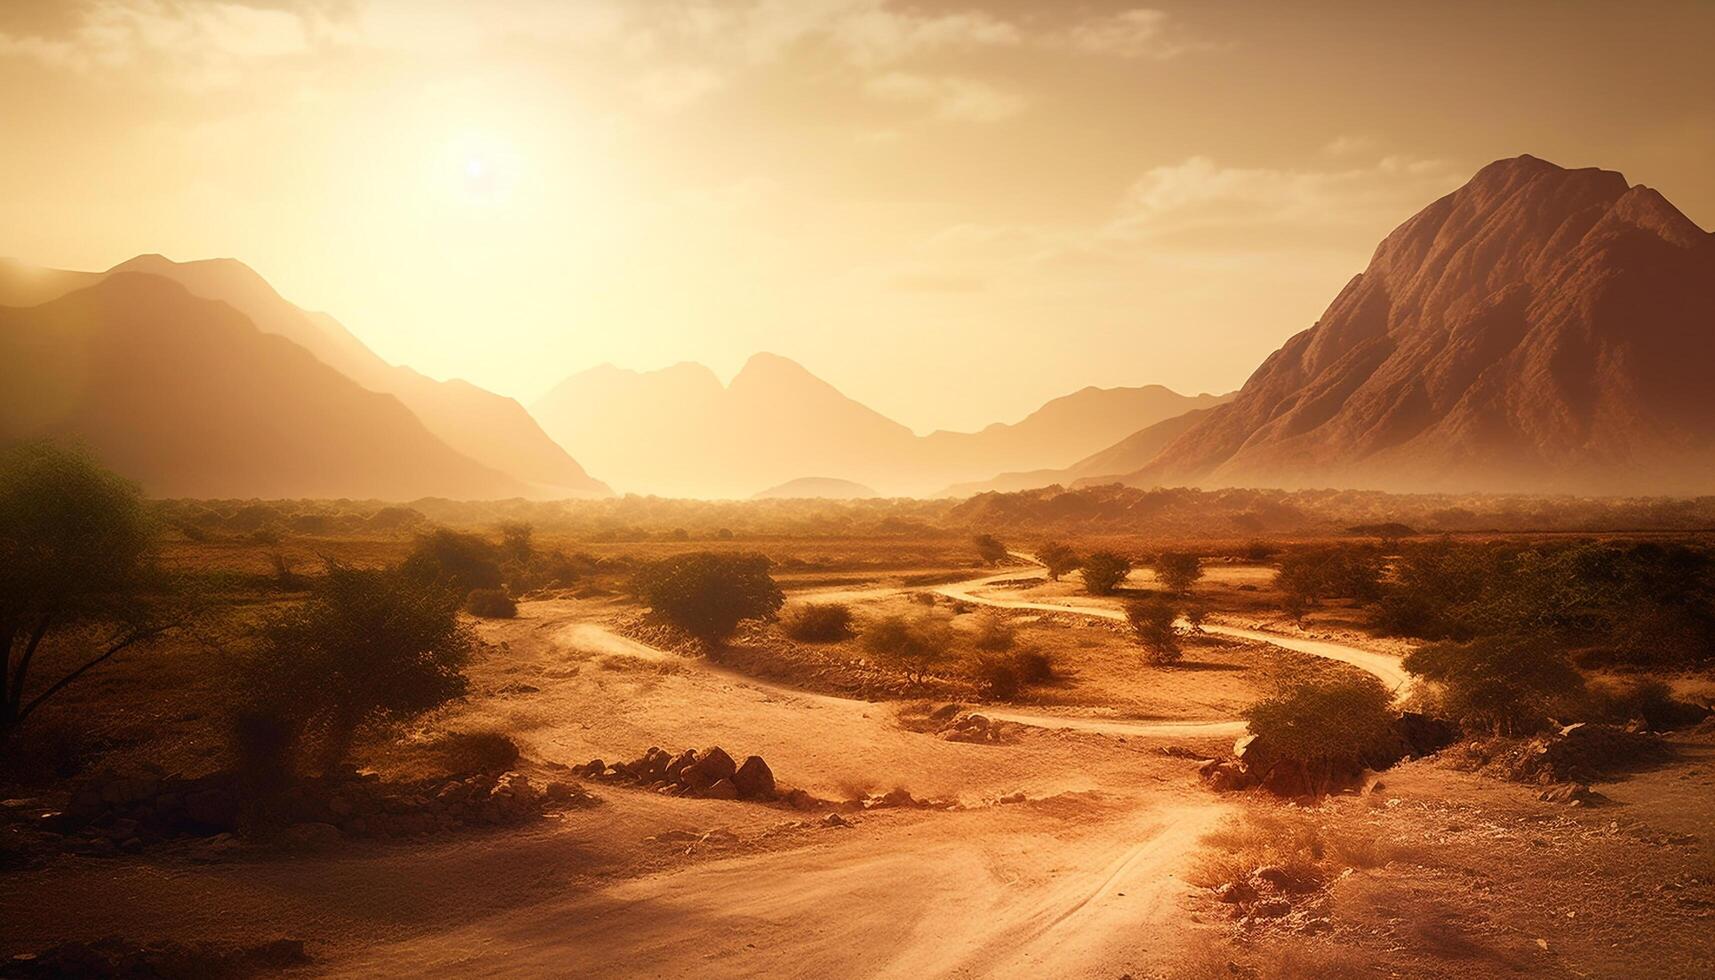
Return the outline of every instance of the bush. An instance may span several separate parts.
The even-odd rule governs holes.
[[[1466,643],[1444,642],[1420,647],[1407,654],[1402,663],[1406,670],[1438,684],[1442,712],[1469,732],[1505,735],[1525,734],[1543,728],[1552,716],[1584,691],[1582,675],[1552,643],[1532,640],[1489,637]]]
[[[891,616],[882,618],[867,625],[860,640],[864,649],[884,662],[904,672],[912,684],[920,685],[930,670],[945,660],[953,641],[952,628],[945,617],[927,613],[915,617]]]
[[[1081,563],[1081,559],[1069,545],[1056,541],[1048,541],[1039,546],[1036,552],[1036,557],[1045,567],[1050,580],[1057,581],[1064,575],[1077,569]]]
[[[475,589],[495,589],[502,585],[498,548],[480,536],[440,528],[418,536],[411,552],[402,566],[405,572],[425,582],[440,582],[461,595]]]
[[[503,588],[475,589],[468,594],[465,603],[465,611],[476,617],[505,619],[514,618],[517,612],[516,602]]]
[[[265,710],[290,710],[289,721],[321,739],[320,762],[331,771],[345,761],[356,733],[367,724],[409,719],[463,694],[468,686],[463,670],[473,646],[473,637],[459,619],[457,593],[397,569],[360,571],[332,564],[307,601],[276,615],[263,629],[260,647],[250,669],[249,688],[268,701],[255,707]]]
[[[1024,682],[1032,684],[1052,682],[1058,676],[1051,655],[1033,647],[1018,650],[1014,655],[1014,661],[1019,675]]]
[[[158,536],[138,488],[99,466],[83,454],[44,444],[17,446],[0,454],[0,636],[4,641],[4,662],[0,664],[0,749],[4,747],[21,724],[44,703],[88,671],[135,644],[146,642],[173,627],[173,614],[161,607],[159,584],[149,560]],[[41,644],[65,639],[78,665],[30,693],[31,666]]]
[[[972,543],[982,561],[988,564],[996,564],[1008,558],[1008,550],[1006,545],[990,534],[980,534],[973,537]]]
[[[1151,561],[1151,567],[1158,578],[1169,591],[1178,594],[1186,593],[1203,574],[1198,555],[1181,552],[1161,552]]]
[[[1011,700],[1020,693],[1023,683],[1015,657],[999,655],[980,655],[973,664],[972,672],[986,696],[1000,700]]]
[[[1169,665],[1178,661],[1183,652],[1176,626],[1178,616],[1175,605],[1159,596],[1129,603],[1126,610],[1128,623],[1150,662],[1159,665]]]
[[[781,628],[788,637],[802,642],[819,643],[839,642],[852,636],[852,616],[848,606],[837,603],[805,603],[788,608],[781,618]]]
[[[771,619],[784,603],[784,596],[768,572],[773,563],[762,554],[697,552],[672,557],[648,564],[637,572],[632,585],[639,598],[667,621],[707,643],[717,643],[730,637],[742,619]]]
[[[1310,607],[1327,598],[1347,598],[1363,601],[1375,600],[1380,594],[1381,564],[1371,548],[1346,548],[1305,549],[1293,552],[1282,558],[1275,585],[1285,594],[1284,608],[1298,621]]]
[[[533,540],[533,526],[524,522],[505,522],[500,525],[501,539],[499,554],[504,561],[528,564],[535,555]]]
[[[484,729],[465,732],[453,732],[442,735],[430,742],[427,748],[439,761],[447,774],[482,773],[501,773],[513,768],[520,757],[520,748],[510,736],[497,730]]]
[[[1365,677],[1328,681],[1291,681],[1271,696],[1250,706],[1244,713],[1252,739],[1245,749],[1245,763],[1260,776],[1264,786],[1284,795],[1321,794],[1348,784],[1366,768],[1383,769],[1399,759],[1400,751],[1390,693],[1374,677]]]
[[[1709,708],[1675,698],[1670,687],[1658,678],[1598,682],[1590,686],[1585,714],[1589,720],[1618,725],[1623,725],[1635,720],[1642,720],[1649,730],[1661,732],[1692,726],[1710,715]]]
[[[1081,566],[1086,591],[1092,595],[1102,596],[1111,595],[1131,571],[1132,563],[1128,558],[1109,551],[1098,551],[1085,558]]]
[[[989,652],[997,652],[1011,649],[1016,639],[1016,632],[1006,619],[994,612],[989,612],[980,617],[973,643],[977,649]]]

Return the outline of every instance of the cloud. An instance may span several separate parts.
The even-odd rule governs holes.
[[[706,69],[682,66],[673,66],[652,71],[644,75],[635,83],[634,88],[644,101],[654,108],[666,111],[677,110],[700,100],[721,88],[725,83],[725,78],[720,74]]]
[[[1189,51],[1210,48],[1210,44],[1179,36],[1173,32],[1168,12],[1147,8],[1134,8],[1106,16],[1096,17],[1071,25],[1063,33],[1064,43],[1076,50],[1125,58],[1167,59]]]
[[[169,3],[158,0],[104,0],[86,5],[75,25],[64,37],[19,36],[0,34],[0,55],[28,57],[50,67],[85,72],[124,67],[149,60],[158,61],[166,78],[195,89],[236,81],[248,62],[299,55],[310,49],[306,22],[295,12],[219,2]]]
[[[873,96],[890,101],[925,104],[937,118],[953,121],[974,122],[995,122],[1018,114],[1029,104],[1023,97],[997,88],[985,82],[957,76],[932,76],[900,72],[891,72],[872,79],[866,84],[866,90]]]

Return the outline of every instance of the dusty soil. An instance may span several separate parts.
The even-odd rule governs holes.
[[[503,729],[520,741],[530,775],[557,778],[590,758],[631,758],[652,744],[675,750],[712,745],[768,759],[779,781],[833,801],[855,801],[899,787],[942,807],[842,807],[842,823],[782,806],[661,796],[639,788],[589,783],[601,804],[515,830],[444,835],[403,842],[346,841],[305,854],[242,848],[212,864],[187,845],[104,859],[69,856],[0,878],[0,955],[101,936],[248,943],[278,935],[306,940],[314,975],[843,976],[1694,976],[1711,974],[1715,873],[1707,840],[1715,813],[1715,750],[1708,736],[1684,739],[1673,762],[1597,788],[1615,802],[1589,810],[1541,802],[1534,791],[1420,761],[1383,774],[1381,790],[1307,808],[1206,791],[1195,779],[1196,758],[1231,746],[1235,711],[1273,669],[1387,670],[1398,648],[1319,625],[1287,637],[1242,608],[1223,608],[1211,626],[1266,634],[1270,639],[1200,638],[1186,659],[1206,667],[1143,669],[1114,624],[1118,603],[1078,596],[1075,583],[968,584],[939,559],[916,569],[818,570],[787,582],[793,593],[882,611],[911,603],[901,589],[1006,611],[1024,641],[1051,646],[1072,671],[1024,704],[975,708],[1020,724],[1001,745],[953,741],[901,724],[904,700],[850,697],[786,664],[770,677],[623,635],[638,611],[617,598],[526,601],[517,619],[479,624],[488,646],[471,671],[475,696],[424,721],[412,740],[451,730]],[[1239,925],[1202,882],[1210,835],[1233,823],[1274,818],[1310,822],[1357,857],[1293,919]],[[1261,572],[1233,565],[1198,588],[1248,603]],[[1327,931],[1295,930],[1313,910]]]

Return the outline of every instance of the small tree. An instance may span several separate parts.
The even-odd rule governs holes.
[[[1036,556],[1045,567],[1049,579],[1056,582],[1064,575],[1079,568],[1081,560],[1072,547],[1060,541],[1048,541],[1037,548]]]
[[[536,553],[533,544],[533,526],[529,523],[512,521],[500,524],[501,539],[500,556],[503,561],[524,565],[529,563]]]
[[[1159,596],[1128,603],[1127,620],[1150,662],[1159,665],[1167,665],[1178,662],[1182,654],[1181,640],[1176,627],[1177,611],[1172,603]]]
[[[404,572],[424,582],[438,582],[463,595],[474,589],[489,589],[501,587],[502,581],[498,548],[478,535],[438,528],[417,537],[414,547],[402,566]]]
[[[647,565],[637,572],[632,586],[640,599],[669,622],[710,645],[730,638],[742,619],[771,619],[784,603],[784,596],[769,573],[773,563],[762,554],[698,552],[670,557]]]
[[[177,618],[162,606],[149,558],[157,534],[137,487],[98,466],[84,454],[44,444],[15,447],[0,457],[0,643],[7,657],[0,670],[0,747],[40,707],[81,676],[129,647],[152,639],[177,626]],[[77,665],[40,688],[32,687],[32,668],[41,644],[50,637],[69,637],[79,648]]]
[[[1098,551],[1086,557],[1081,566],[1086,591],[1092,595],[1102,596],[1111,595],[1120,582],[1130,573],[1132,566],[1130,559],[1110,551]]]
[[[912,685],[921,685],[929,671],[946,659],[953,640],[952,628],[945,617],[926,612],[916,617],[890,616],[871,622],[863,631],[861,642],[866,651],[903,672]]]
[[[972,544],[981,559],[984,563],[994,565],[1008,558],[1008,550],[1005,544],[992,535],[987,533],[975,535],[972,539]]]
[[[1301,680],[1290,682],[1267,698],[1250,706],[1244,713],[1252,739],[1243,752],[1247,764],[1263,778],[1264,785],[1284,793],[1322,794],[1345,784],[1367,768],[1382,768],[1398,759],[1399,745],[1390,693],[1372,676],[1318,682]]]
[[[1560,650],[1549,643],[1502,636],[1481,638],[1467,643],[1443,642],[1420,647],[1407,654],[1402,663],[1406,670],[1438,684],[1442,693],[1442,709],[1465,729],[1499,735],[1512,735],[1535,730],[1547,723],[1557,709],[1584,692],[1583,677]]]
[[[1203,573],[1198,557],[1194,554],[1168,551],[1159,553],[1151,562],[1151,568],[1159,579],[1168,590],[1176,594],[1183,594],[1189,591],[1193,584],[1202,577]]]
[[[459,618],[459,595],[445,586],[396,569],[358,570],[331,564],[327,575],[318,583],[309,600],[276,616],[264,628],[249,687],[272,706],[296,717],[300,730],[321,736],[320,764],[331,771],[346,760],[356,733],[368,723],[411,718],[463,694],[467,685],[463,670],[475,641]]]

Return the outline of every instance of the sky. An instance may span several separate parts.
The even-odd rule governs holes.
[[[384,357],[441,378],[461,377],[529,403],[565,376],[605,362],[641,369],[697,360],[730,377],[755,350],[790,356],[855,398],[921,432],[1015,420],[1046,400],[1087,385],[1163,384],[1188,393],[1233,390],[1288,336],[1309,326],[1390,229],[1491,160],[1528,152],[1566,166],[1602,166],[1659,189],[1705,229],[1715,226],[1715,3],[1198,3],[627,0],[255,0],[4,0],[0,8],[0,254],[61,268],[103,269],[139,253],[243,259],[298,305],[330,312]]]

